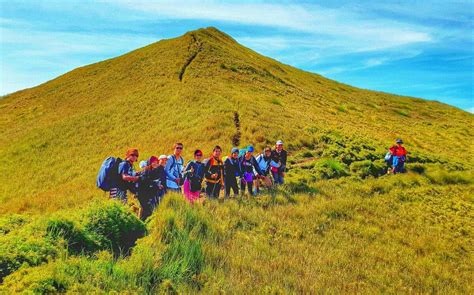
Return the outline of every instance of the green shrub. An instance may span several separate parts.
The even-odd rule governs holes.
[[[57,239],[62,238],[67,242],[68,249],[71,254],[78,254],[82,252],[90,253],[98,249],[98,245],[82,230],[78,229],[78,228],[74,222],[69,220],[57,218],[53,218],[47,221],[47,227],[46,231],[48,236],[53,239]]]
[[[9,233],[11,231],[21,226],[23,226],[31,220],[26,216],[24,215],[14,214],[10,214],[12,215],[8,215],[0,217],[0,234],[4,235]]]
[[[33,227],[31,226],[0,237],[0,283],[4,277],[17,270],[22,266],[35,266],[46,262],[50,259],[57,256],[61,249],[55,241],[44,237],[44,232],[41,231],[39,227]]]
[[[415,164],[406,165],[407,169],[408,170],[414,172],[418,174],[424,174],[426,170],[426,167],[422,164],[415,163]]]
[[[339,178],[344,176],[348,176],[349,174],[347,171],[345,164],[333,159],[322,159],[315,165],[314,170],[320,178],[326,179]]]
[[[98,244],[101,249],[111,249],[115,255],[124,254],[128,254],[130,248],[134,246],[137,239],[143,237],[146,232],[145,224],[129,211],[122,205],[115,202],[111,202],[106,205],[94,207],[86,212],[85,216],[84,229],[94,240]]]
[[[366,161],[353,162],[350,166],[350,171],[354,173],[356,175],[362,178],[365,178],[370,176],[377,177],[383,175],[385,171],[385,169],[384,165],[379,163],[373,162],[369,160],[364,160]]]
[[[310,151],[307,151],[303,152],[301,156],[304,158],[309,158],[313,157],[313,153]]]

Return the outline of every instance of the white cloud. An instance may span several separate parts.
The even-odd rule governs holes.
[[[88,33],[40,31],[25,29],[15,29],[0,27],[0,37],[2,48],[0,75],[0,95],[4,95],[20,89],[34,86],[80,66],[96,62],[119,55],[154,42],[157,38],[125,34],[98,34]]]
[[[307,33],[316,36],[335,36],[346,39],[346,43],[352,43],[358,47],[365,46],[365,50],[375,50],[422,42],[430,42],[434,40],[428,29],[421,26],[379,18],[367,19],[354,10],[325,8],[317,5],[254,4],[241,3],[237,4],[210,2],[140,1],[111,1],[111,3],[122,5],[132,10],[138,10],[160,18],[165,18],[185,20],[198,20],[219,21],[252,25],[268,26],[293,30]]]

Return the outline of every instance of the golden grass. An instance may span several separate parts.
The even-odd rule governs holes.
[[[236,111],[240,119],[241,147],[252,144],[260,149],[278,139],[284,140],[290,153],[287,183],[274,194],[265,194],[255,199],[242,199],[190,208],[177,196],[170,195],[168,203],[160,208],[149,225],[150,235],[141,240],[130,258],[113,259],[107,251],[88,256],[56,257],[47,263],[17,271],[9,277],[7,286],[21,290],[44,286],[43,291],[89,291],[102,292],[127,289],[132,292],[171,291],[213,293],[314,293],[322,290],[333,293],[472,293],[473,253],[473,158],[472,133],[473,115],[445,104],[355,88],[285,65],[247,49],[213,27],[190,32],[179,38],[161,41],[116,58],[76,69],[44,84],[3,97],[0,101],[0,152],[3,156],[0,166],[0,215],[8,219],[14,212],[40,219],[56,212],[67,215],[89,206],[91,201],[107,198],[94,185],[100,163],[109,155],[121,156],[129,146],[138,147],[141,160],[153,155],[170,154],[173,142],[184,142],[184,159],[189,160],[194,149],[199,148],[209,153],[216,143],[229,152],[235,133],[234,118]],[[384,153],[397,137],[403,138],[409,153],[409,175],[377,178]],[[172,219],[177,221],[176,229],[187,248],[161,244],[165,224]],[[204,236],[196,235],[194,226],[189,233],[182,223],[191,216],[196,227],[206,224],[210,231]],[[196,274],[176,272],[182,258],[195,267]],[[161,261],[167,250],[179,251],[176,260]],[[13,235],[5,234],[2,239],[9,240]],[[320,180],[324,176],[339,179]],[[146,273],[147,283],[140,277]]]

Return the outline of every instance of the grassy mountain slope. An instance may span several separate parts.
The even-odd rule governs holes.
[[[211,293],[313,293],[317,291],[375,293],[472,293],[474,219],[472,137],[473,115],[440,103],[354,88],[277,62],[240,45],[227,35],[214,28],[195,30],[177,38],[158,42],[116,58],[79,68],[41,85],[0,98],[0,153],[4,156],[0,165],[0,282],[0,291],[69,292],[105,292],[109,291]],[[140,150],[140,159],[169,152],[175,141],[184,142],[186,161],[197,147],[210,153],[212,146],[219,143],[227,152],[238,137],[241,147],[251,143],[260,148],[283,138],[290,153],[287,184],[255,198],[241,198],[191,207],[180,196],[170,195],[145,226],[126,207],[107,200],[95,186],[96,173],[103,159],[109,155],[122,156],[127,147],[134,146]],[[383,156],[396,137],[403,138],[409,152],[408,175],[384,176]],[[240,125],[239,135],[235,123],[236,117]]]
[[[202,148],[207,151],[215,144],[221,144],[227,151],[231,146],[231,136],[236,132],[233,120],[234,112],[238,112],[241,125],[242,145],[253,143],[260,147],[281,138],[289,144],[290,150],[298,151],[304,144],[313,149],[314,130],[336,130],[342,135],[368,139],[384,149],[397,137],[402,137],[412,153],[419,153],[433,158],[472,164],[472,115],[440,103],[358,89],[326,79],[318,75],[302,71],[260,55],[240,45],[227,35],[213,28],[190,32],[178,38],[158,42],[116,58],[79,68],[44,84],[9,95],[0,100],[2,135],[0,141],[0,153],[7,155],[0,165],[2,189],[0,199],[4,204],[2,211],[31,211],[72,206],[82,203],[96,193],[92,180],[101,161],[108,155],[121,155],[128,146],[137,146],[143,157],[168,152],[173,142],[184,141],[187,159],[194,148]]]

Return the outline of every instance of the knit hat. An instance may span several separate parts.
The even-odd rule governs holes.
[[[151,156],[148,161],[149,165],[150,165],[154,162],[158,162],[159,159],[155,156]]]

